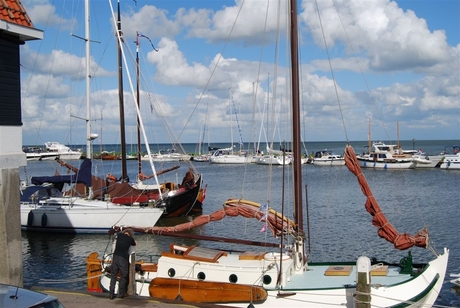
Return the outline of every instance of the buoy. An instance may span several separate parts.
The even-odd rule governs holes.
[[[32,226],[34,218],[34,214],[31,210],[28,215],[27,224],[27,226]]]
[[[46,227],[47,223],[47,217],[46,213],[44,213],[41,218],[41,225],[42,227]]]

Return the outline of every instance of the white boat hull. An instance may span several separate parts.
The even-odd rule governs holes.
[[[281,156],[266,155],[259,157],[258,157],[255,162],[256,164],[265,165],[287,165],[291,164],[291,158],[286,156],[283,160],[283,157]]]
[[[357,158],[359,162],[359,163],[362,168],[386,169],[411,169],[415,168],[416,164],[413,160],[402,161],[391,162],[385,161],[375,161],[370,159],[359,157]]]
[[[215,156],[211,156],[209,161],[214,164],[242,164],[249,163],[251,159],[251,157],[242,156],[236,155],[228,155],[224,154],[224,155]]]
[[[320,166],[341,166],[345,165],[345,159],[327,159],[329,160],[323,159],[313,159],[312,162],[313,165]]]
[[[56,155],[57,156],[62,160],[76,160],[80,159],[82,155],[82,151],[76,151],[58,142],[45,142],[45,144],[46,152],[43,152],[42,155],[43,157],[43,154],[51,153]],[[43,158],[42,156],[42,160],[44,160]]]
[[[121,206],[110,202],[94,200],[88,200],[80,198],[65,198],[49,198],[46,203],[35,204],[31,203],[21,203],[21,229],[31,231],[61,232],[84,233],[102,233],[106,234],[115,225],[135,225],[154,226],[164,211],[159,208]]]
[[[59,154],[59,158],[62,160],[77,160],[81,159],[82,153],[78,152],[73,152],[71,153],[61,153]]]
[[[442,163],[440,166],[441,169],[456,170],[460,170],[460,153],[456,153],[458,154],[450,154],[445,155]]]
[[[149,296],[149,282],[156,277],[168,278],[173,273],[174,278],[197,280],[197,276],[205,277],[203,281],[228,283],[231,277],[237,277],[237,284],[264,286],[268,293],[268,297],[263,303],[252,303],[256,307],[328,307],[339,306],[351,308],[355,306],[356,283],[357,277],[356,264],[350,263],[339,264],[334,262],[333,267],[350,268],[348,275],[327,275],[326,272],[331,265],[321,263],[308,265],[307,270],[296,270],[292,259],[288,255],[283,256],[282,266],[283,272],[281,289],[277,288],[278,269],[280,268],[279,254],[266,254],[264,258],[259,260],[241,260],[238,254],[229,253],[220,257],[217,262],[209,262],[170,257],[164,254],[158,259],[158,272],[147,272],[142,276],[138,276],[136,288],[138,295]],[[388,271],[385,275],[371,276],[371,286],[370,299],[372,307],[388,307],[408,303],[407,307],[432,307],[439,293],[443,283],[448,260],[449,251],[445,249],[443,253],[430,262],[418,275],[401,274],[399,265],[388,266]],[[108,290],[110,279],[110,275],[103,275],[100,280],[103,289]],[[233,307],[248,307],[249,302],[228,304]]]
[[[432,168],[436,167],[440,165],[440,161],[442,160],[444,156],[442,155],[431,156],[417,155],[413,155],[413,159],[416,164],[415,168]]]

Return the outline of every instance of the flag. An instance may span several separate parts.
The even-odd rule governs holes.
[[[262,212],[266,212],[268,209],[268,204],[266,203],[264,204],[259,207],[259,211]]]
[[[259,221],[266,221],[267,219],[267,213],[265,213],[260,219]]]
[[[267,228],[267,224],[266,222],[260,231],[261,232],[265,232]]]

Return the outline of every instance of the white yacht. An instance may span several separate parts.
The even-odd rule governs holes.
[[[51,141],[53,142],[45,142],[45,148],[47,153],[50,153],[57,154],[61,160],[76,160],[80,159],[82,155],[82,151],[80,150],[73,150],[69,147],[64,145],[57,142]]]

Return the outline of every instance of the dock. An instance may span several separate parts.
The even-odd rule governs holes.
[[[115,307],[119,308],[138,307],[159,307],[200,308],[219,308],[225,306],[206,303],[193,303],[182,301],[176,301],[156,299],[149,297],[133,295],[123,298],[116,298],[110,301],[108,293],[82,291],[78,290],[72,290],[37,287],[32,287],[31,290],[48,294],[57,297],[65,308],[77,308],[86,307],[111,308]]]

